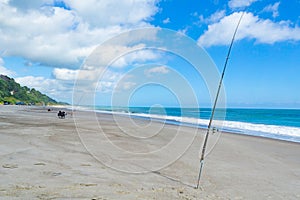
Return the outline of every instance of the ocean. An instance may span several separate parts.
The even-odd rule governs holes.
[[[215,114],[214,121],[217,122],[214,127],[222,131],[269,138],[294,142],[300,143],[300,109],[248,109],[228,108],[226,109],[217,109]],[[165,123],[188,126],[207,128],[208,123],[211,115],[211,108],[171,108],[149,107],[110,107],[96,106],[93,110],[100,112],[113,113],[123,115],[127,115],[134,118],[142,118],[146,120],[154,119]]]

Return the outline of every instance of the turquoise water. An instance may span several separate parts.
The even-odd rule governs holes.
[[[291,141],[296,142],[300,142],[300,110],[296,109],[245,109],[230,108],[226,109],[217,109],[215,115],[214,120],[223,122],[222,127],[217,127],[220,129],[231,132],[270,138]],[[131,107],[127,108],[121,107],[95,107],[99,112],[103,111],[108,112],[115,112],[129,115],[132,117],[138,117],[146,119],[155,118],[163,121],[167,123],[182,125],[198,126],[202,128],[206,128],[211,114],[211,109],[207,108],[177,108]]]

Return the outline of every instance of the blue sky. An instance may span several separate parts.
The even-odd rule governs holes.
[[[26,1],[10,0],[0,0],[0,73],[9,75],[22,84],[35,88],[58,100],[72,103],[74,82],[80,83],[80,93],[93,100],[92,103],[99,105],[110,105],[112,101],[117,105],[148,106],[159,104],[166,106],[195,106],[191,96],[195,95],[200,107],[210,107],[213,94],[204,78],[198,75],[189,62],[184,58],[166,51],[146,49],[146,42],[140,41],[132,47],[123,41],[102,52],[102,61],[111,57],[111,65],[100,79],[94,68],[84,63],[95,50],[98,45],[127,31],[152,27],[169,29],[192,38],[195,44],[201,45],[212,59],[217,69],[222,70],[230,41],[235,27],[242,12],[245,13],[234,44],[225,77],[224,82],[227,107],[300,108],[299,78],[300,70],[300,0],[283,1],[259,0],[190,0],[186,1],[174,0],[142,0],[138,1],[98,0],[77,1],[69,0],[30,0]],[[114,59],[115,52],[127,52],[131,53]],[[157,41],[157,35],[150,33],[147,37]],[[147,79],[147,84],[139,85]],[[152,80],[157,83],[149,84]]]

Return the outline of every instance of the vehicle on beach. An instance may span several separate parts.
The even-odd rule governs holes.
[[[16,102],[15,105],[26,105],[26,103],[22,102]]]
[[[64,111],[59,111],[57,115],[58,115],[58,118],[63,119],[65,118],[66,114],[66,112]]]

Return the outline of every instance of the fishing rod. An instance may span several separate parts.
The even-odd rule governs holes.
[[[219,95],[223,80],[229,58],[231,51],[235,38],[237,31],[244,14],[244,12],[243,12],[239,20],[233,35],[230,45],[225,62],[223,69],[223,71],[220,79],[218,88],[214,103],[207,130],[205,137],[204,143],[203,145],[202,152],[200,160],[200,166],[197,183],[196,189],[198,189],[199,188],[200,180],[204,162],[205,153],[209,135],[212,123],[214,116],[215,111]]]

